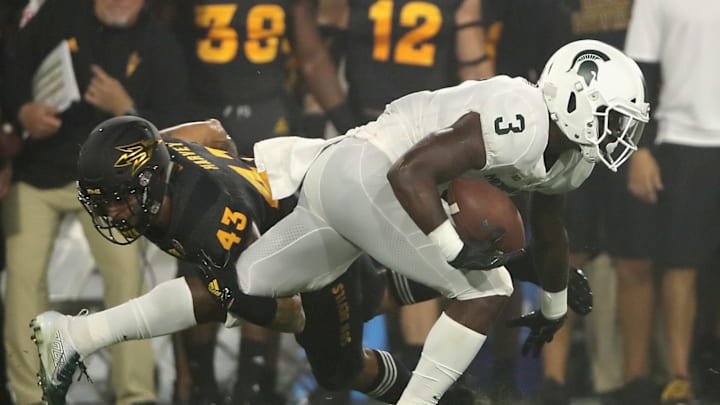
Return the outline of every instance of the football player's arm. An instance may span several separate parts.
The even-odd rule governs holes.
[[[485,35],[485,29],[482,23],[482,19],[481,0],[464,0],[455,13],[456,37],[456,55],[458,67],[458,78],[462,80],[487,78],[494,75],[494,67],[491,59],[487,53]]]
[[[239,313],[246,314],[248,318],[263,323],[263,312],[268,311],[275,314],[270,321],[265,322],[265,326],[279,332],[296,333],[300,332],[304,329],[305,317],[299,296],[276,299],[260,297],[254,299],[237,292],[240,301],[247,301],[247,308],[243,308]],[[216,295],[206,286],[201,277],[184,276],[192,294],[195,317],[198,322],[207,322],[212,321],[225,322],[228,327],[237,326],[242,317],[236,316],[234,311],[229,311],[218,300],[214,299]],[[231,315],[232,321],[227,321]]]
[[[459,177],[468,170],[481,169],[485,166],[485,148],[481,131],[480,114],[473,112],[469,112],[461,117],[449,127],[435,131],[416,144],[395,162],[388,172],[387,177],[395,195],[405,210],[423,232],[429,234],[448,219],[440,200],[437,186]]]
[[[438,192],[438,185],[451,181],[469,170],[482,169],[486,162],[485,148],[482,135],[480,116],[475,112],[469,112],[461,117],[450,127],[433,132],[406,152],[390,169],[387,176],[394,193],[405,210],[422,231],[434,242],[450,265],[458,269],[472,269],[477,270],[490,269],[502,266],[522,251],[505,253],[497,250],[495,246],[497,239],[502,236],[501,232],[487,240],[462,239],[448,218],[442,206]]]
[[[160,131],[162,137],[176,138],[201,145],[229,152],[234,157],[238,156],[236,146],[232,139],[227,133],[221,123],[215,119],[210,119],[205,121],[190,122],[167,128]]]
[[[567,290],[569,259],[569,244],[564,222],[565,194],[549,195],[535,192],[532,196],[531,211],[531,223],[533,262],[538,275],[540,285],[542,289],[541,310],[544,316],[549,319],[557,319],[565,315],[567,308]]]
[[[322,41],[311,2],[307,0],[295,0],[293,4],[293,45],[303,77],[307,82],[311,92],[339,133],[344,133],[358,124],[358,120],[354,116],[345,99],[344,93],[339,80],[338,73]]]
[[[302,302],[299,295],[289,297],[276,299],[277,310],[274,319],[267,325],[267,327],[280,332],[293,333],[298,333],[303,331],[305,324],[305,314],[302,306]]]
[[[534,193],[532,197],[531,214],[532,247],[534,265],[538,273],[540,284],[542,288],[540,310],[531,312],[520,317],[507,321],[506,325],[510,327],[526,327],[530,329],[522,348],[523,355],[531,354],[537,358],[546,343],[552,341],[554,335],[562,326],[566,317],[567,307],[567,292],[569,260],[568,240],[564,224],[564,195],[549,195]]]
[[[221,304],[232,318],[232,322],[228,323],[226,319],[226,325],[235,326],[240,319],[280,332],[289,333],[299,333],[305,328],[305,316],[300,297],[298,296],[279,298],[262,297],[246,295],[228,281],[224,285],[229,286],[232,290],[232,300],[228,305],[224,304],[221,299]]]

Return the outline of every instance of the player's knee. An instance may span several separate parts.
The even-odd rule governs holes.
[[[509,300],[509,296],[499,295],[486,296],[463,301],[456,301],[447,308],[446,312],[454,314],[454,319],[476,331],[486,334],[491,330],[499,314]]]

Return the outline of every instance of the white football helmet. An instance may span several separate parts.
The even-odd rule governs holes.
[[[593,163],[601,161],[614,172],[636,149],[645,124],[649,119],[649,105],[645,101],[645,88],[643,75],[635,62],[619,50],[603,42],[592,40],[578,40],[565,45],[556,51],[547,62],[538,82],[543,94],[551,118],[571,141],[579,144],[584,158]]]

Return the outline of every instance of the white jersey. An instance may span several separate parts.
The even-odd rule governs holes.
[[[543,154],[548,141],[549,116],[541,92],[538,88],[521,78],[498,76],[484,81],[468,81],[456,86],[438,90],[413,93],[390,103],[377,120],[349,131],[345,137],[365,139],[377,147],[394,162],[423,138],[436,131],[449,127],[468,112],[476,112],[480,115],[486,154],[486,164],[483,169],[466,173],[467,177],[482,178],[510,194],[522,191],[540,191],[546,193],[562,193],[578,187],[590,174],[594,165],[583,160],[579,151],[570,151],[563,154],[549,171],[545,167]],[[258,169],[266,172],[274,198],[283,198],[296,191],[308,167],[323,148],[342,139],[335,138],[329,141],[294,138],[273,138],[256,144],[255,156]]]

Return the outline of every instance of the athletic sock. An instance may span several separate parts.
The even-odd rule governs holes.
[[[377,377],[365,393],[368,396],[386,403],[396,403],[399,399],[403,391],[409,382],[411,374],[409,369],[403,363],[399,361],[390,353],[378,350],[373,350],[377,359],[379,372]]]
[[[144,295],[112,308],[85,316],[73,317],[70,322],[70,332],[72,340],[82,358],[100,349],[122,341],[144,339],[161,336],[182,330],[196,325],[191,292],[184,278],[178,278],[161,283]]]
[[[457,322],[443,312],[430,331],[425,343],[421,357],[407,387],[397,405],[416,404],[437,404],[441,397],[448,389],[464,372],[470,364],[486,340],[486,336],[471,329]]]

